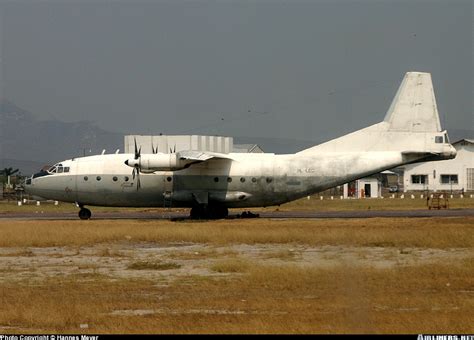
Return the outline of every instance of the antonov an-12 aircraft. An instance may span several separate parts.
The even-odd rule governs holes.
[[[447,134],[441,127],[430,73],[407,72],[383,121],[368,127],[293,154],[278,155],[271,153],[259,154],[221,153],[194,151],[184,151],[161,153],[142,154],[135,142],[135,152],[131,154],[107,154],[69,159],[56,164],[47,171],[40,172],[27,179],[24,187],[28,193],[49,199],[76,203],[80,208],[79,215],[80,219],[90,219],[91,211],[84,206],[145,207],[191,207],[190,218],[225,218],[228,214],[228,208],[243,208],[273,206],[294,200],[388,169],[405,164],[426,161],[451,159],[455,157],[457,151],[449,142]]]

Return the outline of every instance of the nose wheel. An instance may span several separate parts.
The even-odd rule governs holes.
[[[78,214],[78,215],[81,220],[87,220],[91,218],[91,211],[89,209],[85,208],[81,208]]]

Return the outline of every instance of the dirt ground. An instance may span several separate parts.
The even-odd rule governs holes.
[[[81,333],[473,333],[474,297],[474,218],[416,219],[381,219],[366,220],[269,220],[196,222],[136,221],[11,221],[0,224],[0,300],[0,333],[36,332]]]

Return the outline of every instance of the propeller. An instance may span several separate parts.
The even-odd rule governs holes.
[[[157,154],[158,152],[158,144],[156,148],[154,147],[153,143],[153,141],[151,145],[152,151],[153,154]]]
[[[140,177],[140,162],[138,161],[139,162],[135,162],[132,173],[132,177],[134,181],[135,180],[135,176],[137,176],[137,192],[141,186]],[[139,160],[141,156],[141,145],[139,149],[137,146],[136,138],[134,138],[134,147],[135,145],[134,154],[134,158],[135,160]],[[126,161],[127,166],[128,165],[128,161]]]

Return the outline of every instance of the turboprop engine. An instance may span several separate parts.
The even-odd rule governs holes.
[[[147,173],[152,173],[156,171],[173,171],[183,169],[189,166],[193,162],[192,160],[180,159],[177,153],[164,154],[166,153],[160,153],[158,154],[145,154],[141,155],[137,158],[132,158],[125,161],[125,164],[131,167],[140,169],[140,172]]]

